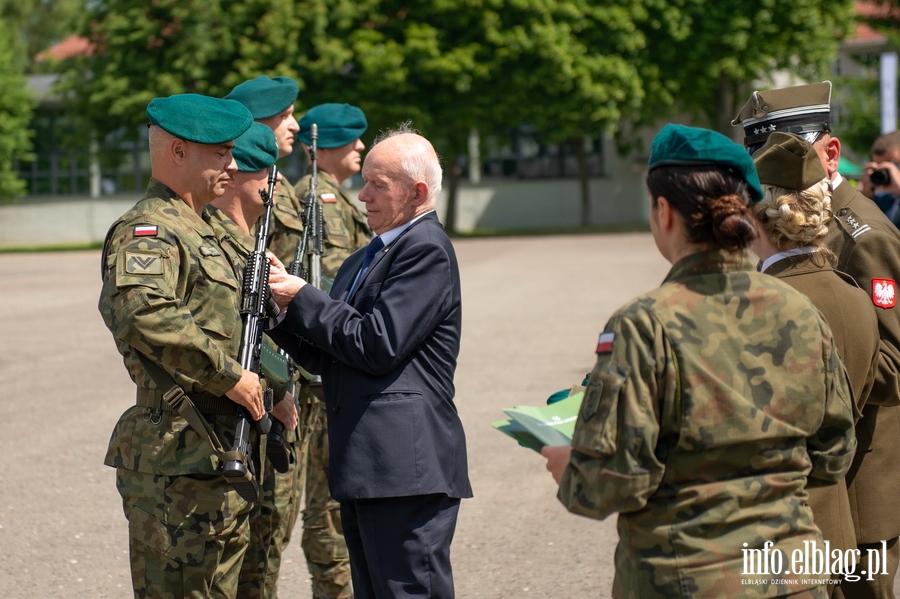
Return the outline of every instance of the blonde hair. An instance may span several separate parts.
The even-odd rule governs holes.
[[[801,191],[764,184],[764,198],[752,208],[767,237],[774,247],[780,251],[797,247],[818,246],[827,233],[827,225],[832,219],[832,191],[828,179],[823,179],[806,189]]]

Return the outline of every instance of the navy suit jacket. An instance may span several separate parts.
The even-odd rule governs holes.
[[[455,498],[471,497],[464,432],[453,400],[455,392],[453,380],[459,350],[461,326],[461,294],[456,252],[433,211],[412,224],[399,238],[377,253],[349,303],[345,299],[364,258],[365,247],[351,255],[340,268],[329,296],[307,284],[293,298],[283,322],[269,332],[272,338],[309,372],[321,374],[327,411],[330,452],[329,488],[336,501],[442,493]]]

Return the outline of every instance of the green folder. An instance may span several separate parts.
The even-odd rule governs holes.
[[[513,438],[522,445],[540,453],[542,446],[557,446],[570,444],[578,414],[584,394],[583,387],[575,386],[568,398],[546,406],[535,407],[529,406],[520,406],[504,409],[509,419],[492,423],[493,427]]]

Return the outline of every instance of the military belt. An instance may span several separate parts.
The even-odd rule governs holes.
[[[196,407],[198,412],[204,415],[234,415],[236,404],[227,398],[205,393],[189,393],[188,396]],[[155,411],[170,411],[169,405],[163,400],[163,392],[158,389],[152,389],[137,387],[136,406],[145,407]]]

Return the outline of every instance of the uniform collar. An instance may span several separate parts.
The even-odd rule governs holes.
[[[201,236],[215,236],[208,224],[175,192],[163,183],[151,177],[143,199],[156,198],[168,203],[171,208],[177,211],[178,217],[183,222],[187,224]]]
[[[748,251],[710,250],[692,254],[683,258],[674,264],[665,279],[664,283],[675,281],[694,276],[712,274],[721,274],[730,272],[755,271],[754,263]]]

